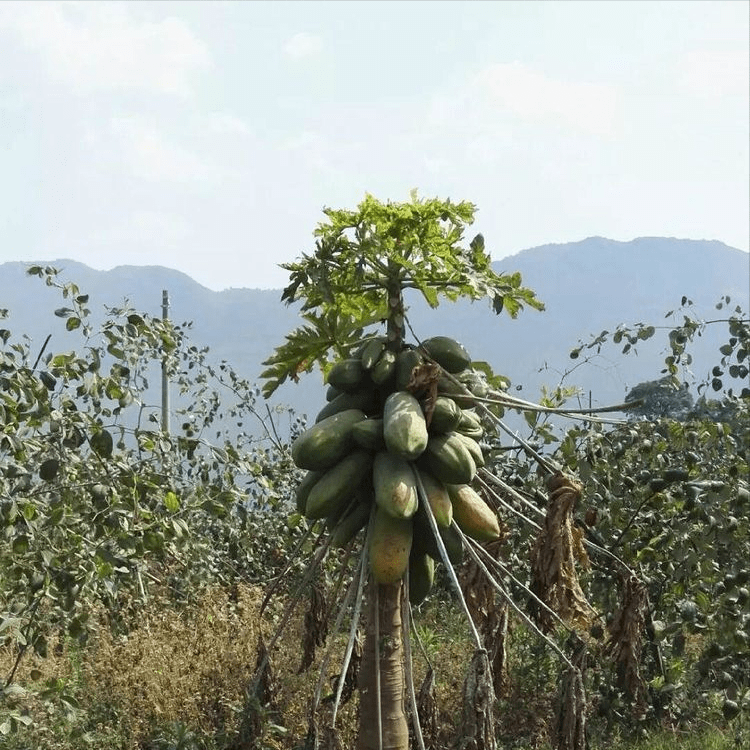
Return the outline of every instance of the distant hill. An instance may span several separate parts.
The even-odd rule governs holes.
[[[696,316],[717,317],[713,306],[725,294],[747,311],[749,307],[750,260],[748,254],[715,241],[644,237],[626,243],[595,237],[573,243],[530,248],[493,264],[498,272],[520,271],[524,285],[534,289],[547,308],[543,313],[525,309],[516,320],[493,314],[487,303],[444,303],[434,312],[420,299],[408,298],[410,323],[421,338],[441,333],[459,339],[476,359],[484,359],[522,389],[519,395],[536,400],[543,384],[553,388],[574,364],[568,353],[578,342],[623,323],[671,324],[664,314],[678,307],[684,295],[693,301]],[[193,321],[192,339],[198,346],[208,346],[215,360],[227,359],[241,376],[257,381],[263,361],[299,322],[297,310],[280,304],[280,290],[232,289],[214,293],[180,272],[157,266],[123,266],[100,272],[68,259],[43,263],[62,269],[61,279],[74,282],[91,297],[89,305],[96,316],[126,300],[135,308],[159,316],[163,289],[170,291],[170,317],[176,322]],[[40,345],[48,333],[54,334],[48,351],[69,349],[64,328],[51,312],[62,303],[57,293],[25,274],[28,263],[0,263],[0,307],[9,309],[10,318],[2,324],[11,330],[15,339],[25,333]],[[666,339],[658,336],[640,347],[638,356],[622,356],[611,346],[595,361],[566,374],[564,384],[581,386],[586,404],[590,393],[594,406],[622,401],[634,384],[659,377]],[[277,399],[303,413],[314,414],[323,400],[320,377],[314,374],[279,389]],[[702,376],[716,361],[725,330],[708,329],[694,350],[694,372]]]

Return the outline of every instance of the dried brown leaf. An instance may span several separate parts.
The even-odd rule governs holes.
[[[633,700],[637,711],[641,711],[645,708],[646,685],[640,670],[644,631],[648,609],[648,602],[645,584],[633,575],[624,580],[621,606],[608,628],[609,634],[605,649],[614,658],[617,668],[619,686],[629,694]]]
[[[582,491],[581,485],[573,479],[559,472],[548,480],[549,501],[544,525],[537,538],[531,553],[532,571],[531,591],[568,625],[583,630],[588,630],[595,615],[581,588],[576,569],[576,562],[588,569],[589,560],[583,544],[583,533],[573,524],[572,513]],[[553,615],[535,603],[531,604],[532,613],[543,632],[548,632],[553,628]]]
[[[305,614],[304,624],[303,653],[298,675],[307,670],[314,661],[316,648],[321,647],[325,644],[328,632],[328,613],[324,591],[319,584],[314,584],[311,588],[308,608]]]

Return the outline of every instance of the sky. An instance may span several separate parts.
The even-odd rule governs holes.
[[[626,241],[643,235],[716,240],[747,252],[750,231],[750,3],[745,0],[470,1],[198,2],[8,2],[0,3],[0,262],[73,258],[99,270],[121,265],[159,265],[183,271],[208,288],[282,288],[289,274],[278,266],[314,249],[313,233],[326,207],[354,209],[368,192],[383,201],[407,201],[413,188],[423,197],[472,201],[478,210],[467,238],[480,230],[494,260],[530,247],[600,236]]]

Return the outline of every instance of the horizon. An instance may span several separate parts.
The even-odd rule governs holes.
[[[19,264],[27,266],[40,265],[49,265],[54,267],[58,264],[72,263],[81,265],[90,270],[99,273],[111,273],[123,269],[155,269],[183,275],[200,286],[209,291],[217,293],[246,290],[257,291],[282,291],[285,284],[275,287],[239,286],[229,286],[218,289],[207,286],[186,272],[178,268],[161,264],[140,264],[124,263],[102,268],[77,259],[60,257],[60,258],[0,261],[0,267],[6,264]],[[552,242],[519,250],[498,259],[493,259],[492,263],[498,263],[503,260],[511,259],[520,255],[548,248],[567,247],[579,245],[592,240],[597,240],[620,245],[628,245],[643,241],[664,240],[684,243],[709,244],[719,245],[729,250],[742,253],[747,256],[749,264],[748,269],[750,273],[750,252],[728,245],[720,240],[654,236],[642,236],[623,241],[598,235],[593,235],[581,239],[562,243]],[[57,269],[63,274],[66,270],[64,265]]]

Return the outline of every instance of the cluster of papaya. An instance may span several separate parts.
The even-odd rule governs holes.
[[[374,580],[380,584],[397,583],[409,569],[410,599],[416,605],[428,595],[434,581],[435,561],[442,558],[422,498],[428,502],[450,561],[456,564],[462,559],[462,541],[452,522],[466,535],[483,542],[499,537],[498,518],[470,485],[484,460],[479,441],[484,431],[476,411],[458,405],[459,394],[442,395],[421,401],[408,389],[414,370],[425,362],[425,354],[450,374],[459,374],[470,366],[470,357],[462,345],[447,337],[437,336],[423,342],[421,348],[403,346],[397,353],[388,347],[385,337],[375,337],[362,345],[357,356],[337,362],[328,374],[328,402],[318,415],[316,422],[292,443],[292,457],[297,466],[308,471],[295,492],[298,511],[311,519],[326,519],[335,547],[344,548],[374,515],[369,537],[369,561]]]

